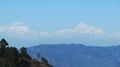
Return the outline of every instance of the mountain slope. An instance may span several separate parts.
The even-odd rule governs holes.
[[[41,45],[30,47],[28,49],[29,54],[34,58],[37,58],[37,55],[35,54],[39,53],[42,55],[40,56],[45,56],[45,58],[47,58],[50,63],[51,64],[55,67],[120,67],[120,60],[119,62],[120,56],[120,46],[103,47],[98,47],[86,46],[79,44],[68,44],[70,45],[63,44],[49,45],[45,44],[47,45]]]

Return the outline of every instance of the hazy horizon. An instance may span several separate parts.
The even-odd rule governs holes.
[[[99,0],[101,1],[89,0],[63,0],[59,1],[53,0],[42,1],[38,0],[19,0],[21,1],[15,0],[7,0],[3,1],[0,1],[0,9],[1,7],[0,16],[1,20],[0,21],[0,39],[5,38],[11,46],[20,47],[24,46],[27,47],[42,44],[73,44],[71,43],[79,44],[83,44],[89,46],[108,46],[119,45],[120,43],[120,18],[119,20],[120,14],[120,1],[116,0]]]

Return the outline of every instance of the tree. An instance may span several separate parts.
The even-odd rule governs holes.
[[[48,64],[48,61],[43,57],[42,56],[41,62],[45,64]]]
[[[27,54],[27,49],[24,47],[23,46],[20,50],[20,54],[17,49],[18,48],[12,47],[6,47],[8,44],[6,40],[4,39],[3,38],[0,42],[0,67],[54,67],[52,65],[48,64],[48,61],[43,57],[42,56],[41,62],[38,60],[34,60],[30,57],[32,56],[29,56],[28,52]],[[37,53],[37,57],[39,60],[40,54],[40,53]],[[33,65],[35,66],[32,66]]]
[[[1,48],[5,48],[8,44],[6,40],[3,38],[0,42],[0,46]]]
[[[0,56],[4,56],[4,52],[7,45],[8,45],[7,41],[3,38],[0,42]]]
[[[26,48],[24,47],[22,47],[21,50],[21,54],[27,54]]]
[[[32,60],[32,59],[29,55],[28,53],[27,55],[27,49],[24,47],[22,47],[21,50],[21,52],[19,56],[20,60],[19,61],[19,67],[30,67],[30,60]]]
[[[5,56],[7,60],[7,64],[6,65],[11,67],[15,67],[17,65],[15,64],[18,58],[18,53],[17,48],[12,47],[8,47],[5,49],[4,58]]]
[[[24,47],[21,48],[21,52],[20,56],[28,59],[32,59],[27,52],[27,49]]]

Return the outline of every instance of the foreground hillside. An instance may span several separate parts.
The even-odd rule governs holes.
[[[47,45],[41,45],[30,47],[29,46],[28,51],[29,53],[32,57],[37,58],[36,55],[36,53],[39,53],[50,61],[50,63],[54,65],[54,67],[120,67],[120,46],[103,47],[96,47],[86,46],[79,44],[71,44],[67,45],[63,44],[49,45],[45,44]]]
[[[21,48],[19,53],[19,51],[18,51],[16,47],[11,47],[7,46],[9,45],[5,39],[3,38],[0,42],[0,67],[54,67],[50,64],[49,64],[47,60],[45,59],[47,58],[41,57],[41,61],[39,58],[37,59],[33,59],[27,52],[27,49],[24,47]],[[39,54],[37,54],[37,58],[38,56],[39,57]]]

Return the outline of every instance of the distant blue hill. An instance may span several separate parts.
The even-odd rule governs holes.
[[[41,45],[30,47],[28,49],[29,54],[34,58],[38,59],[37,57],[37,53],[39,53],[46,58],[47,58],[47,59],[50,63],[51,64],[55,67],[120,67],[120,46],[103,47],[96,47],[90,46],[86,46],[79,44],[59,44],[49,45],[45,44],[47,45]]]

